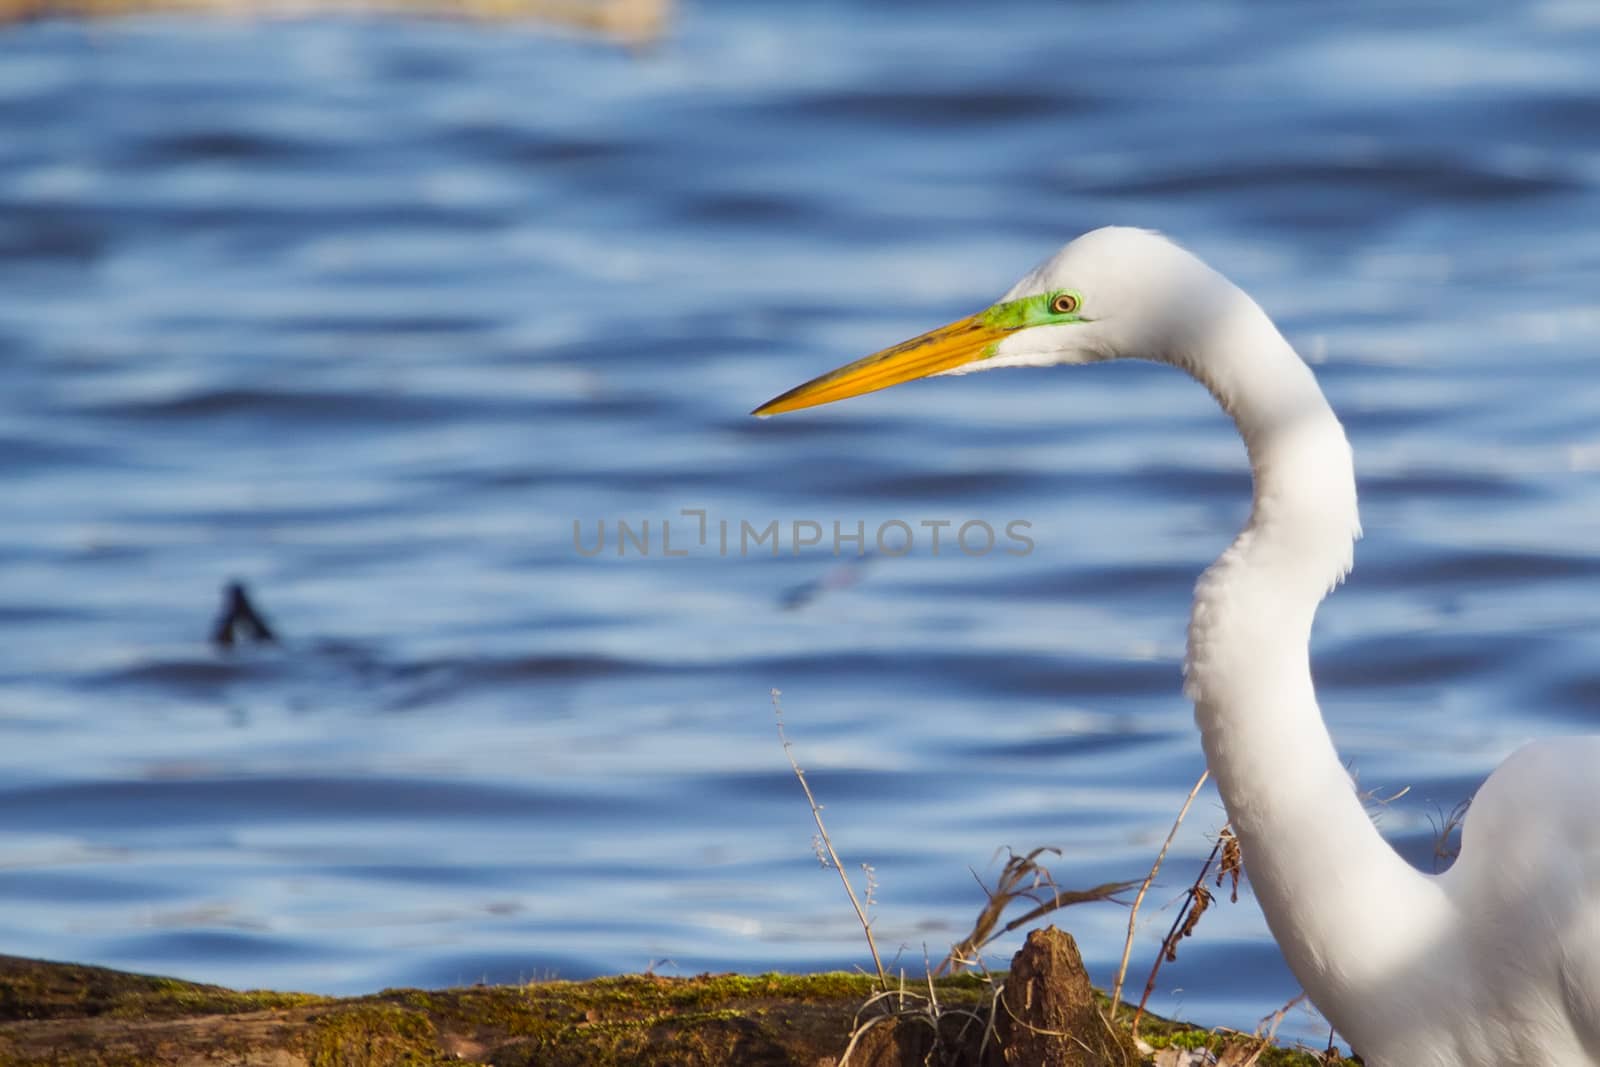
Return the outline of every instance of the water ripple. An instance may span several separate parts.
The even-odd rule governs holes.
[[[1314,366],[1355,441],[1368,539],[1318,625],[1313,664],[1342,754],[1370,781],[1413,786],[1382,822],[1412,862],[1430,864],[1429,823],[1524,738],[1592,728],[1600,709],[1594,391],[1600,28],[1513,4],[1328,15],[1240,4],[1100,8],[1087,20],[1031,0],[999,19],[978,5],[688,5],[663,46],[640,56],[500,27],[338,19],[219,27],[169,19],[100,27],[28,23],[0,38],[0,473],[11,506],[0,529],[0,756],[5,950],[229,983],[367,993],[385,984],[601,973],[669,958],[685,969],[854,966],[860,934],[811,852],[812,819],[775,734],[767,690],[783,687],[786,728],[848,861],[877,867],[882,928],[913,945],[966,927],[998,846],[1063,848],[1057,875],[1074,884],[1142,875],[1201,764],[1180,680],[1185,610],[1195,577],[1242,522],[1252,493],[1242,448],[1202,390],[1168,369],[1128,364],[925,382],[804,415],[753,421],[750,408],[817,372],[983,306],[1074,232],[1111,221],[1166,229],[1256,294]],[[1026,555],[717,552],[714,536],[687,555],[576,552],[572,521],[685,519],[684,508],[735,523],[1028,519],[1035,544]],[[1248,1028],[1294,990],[1249,899],[1218,911],[1156,991],[1157,1009]],[[205,647],[222,587],[244,580],[283,640],[274,649]],[[1120,955],[1125,912],[1084,908],[1070,920],[1098,976]],[[1208,853],[1219,807],[1207,793],[1167,862],[1180,880]],[[1166,916],[1140,931],[1138,956],[1154,953]]]

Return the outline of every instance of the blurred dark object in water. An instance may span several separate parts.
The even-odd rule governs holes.
[[[816,578],[790,588],[783,593],[779,602],[784,610],[796,610],[809,604],[825,592],[847,589],[859,583],[863,577],[866,564],[872,557],[872,553],[866,553],[860,556],[848,559]]]
[[[243,584],[236,581],[228,583],[225,589],[223,610],[213,629],[211,638],[214,643],[223,648],[232,648],[238,636],[257,643],[275,643],[278,639],[252,603]]]
[[[654,42],[664,34],[674,0],[0,0],[0,24],[38,18],[96,18],[157,14],[246,16],[257,17],[305,17],[329,14],[365,13],[385,15],[441,17],[491,21],[543,21],[612,37],[636,46]]]

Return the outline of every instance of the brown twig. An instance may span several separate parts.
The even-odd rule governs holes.
[[[1221,888],[1225,879],[1231,876],[1230,903],[1237,903],[1240,880],[1244,872],[1241,849],[1237,838],[1229,825],[1224,825],[1218,835],[1218,842],[1221,846],[1221,857],[1216,876],[1216,886]]]
[[[928,992],[925,996],[906,987],[903,973],[899,989],[883,989],[869,997],[857,1010],[846,1046],[838,1061],[840,1067],[847,1067],[859,1044],[868,1031],[878,1024],[895,1025],[904,1020],[928,1026],[933,1033],[933,1045],[928,1054],[930,1062],[945,1062],[936,1059],[942,1042],[946,1040],[942,1022],[959,1017],[965,1020],[953,1039],[953,1047],[961,1047],[969,1027],[974,1024],[986,1027],[984,1041],[993,1025],[994,995],[990,999],[988,1017],[978,1010],[962,1007],[944,1007],[939,1003],[930,970],[927,974]]]
[[[1105,883],[1085,890],[1063,890],[1057,886],[1049,869],[1037,862],[1037,856],[1047,852],[1061,855],[1058,849],[1040,847],[1020,856],[1011,851],[992,891],[972,872],[988,899],[976,918],[972,931],[953,946],[950,953],[938,968],[938,973],[957,972],[974,960],[983,947],[1000,937],[1030,923],[1059,908],[1100,900],[1116,900],[1116,895],[1133,887],[1134,881]],[[1006,909],[1019,897],[1033,901],[1036,907],[1001,926],[1000,921]],[[1041,900],[1040,887],[1049,889],[1049,896]]]
[[[1153,964],[1131,1026],[1132,1033],[1137,1038],[1138,1027],[1150,996],[1154,989],[1161,964],[1168,961],[1175,961],[1178,941],[1193,934],[1199,920],[1214,898],[1205,883],[1208,874],[1224,848],[1226,840],[1231,840],[1231,834],[1226,839],[1220,835],[1194,882],[1185,892],[1185,900],[1162,943],[1161,950]]]
[[[1257,1029],[1257,1034],[1271,1041],[1276,1039],[1277,1030],[1289,1012],[1297,1005],[1307,1001],[1307,995],[1303,990],[1288,1001],[1273,1013],[1263,1018],[1259,1023]]]
[[[1148,874],[1142,882],[1131,906],[1125,943],[1114,985],[1109,1011],[1113,1021],[1121,1002],[1121,997],[1135,935],[1138,913],[1144,897],[1159,872],[1168,851],[1195,798],[1208,779],[1209,773],[1207,768],[1199,777],[1189,792]]]
[[[810,788],[804,772],[795,759],[792,744],[784,731],[780,690],[773,688],[770,692],[778,733],[786,755],[809,803],[822,845],[832,865],[839,875],[867,940],[881,986],[886,991],[889,987],[889,981],[881,960],[867,913],[858,899],[842,864],[837,855],[821,814],[821,809]],[[871,869],[867,867],[869,892],[877,887]]]

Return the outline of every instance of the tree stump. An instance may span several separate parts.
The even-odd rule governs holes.
[[[1074,938],[1053,926],[1030,933],[1023,948],[1015,955],[996,1011],[996,1030],[1004,1063],[1018,1067],[1133,1067],[1142,1061],[1128,1036],[1111,1025],[1097,1003]]]

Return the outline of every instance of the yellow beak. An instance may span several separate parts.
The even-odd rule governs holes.
[[[990,355],[989,347],[1011,331],[991,324],[987,313],[980,312],[821,375],[767,402],[753,411],[756,416],[773,415],[824,404],[874,391],[962,366]]]

